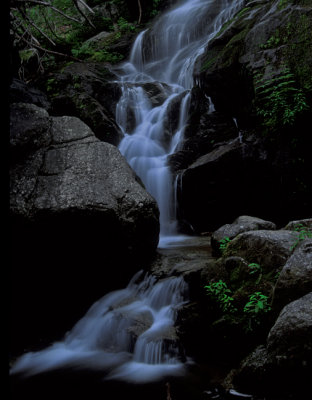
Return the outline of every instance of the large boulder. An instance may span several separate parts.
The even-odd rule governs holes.
[[[311,72],[310,62],[311,58],[311,45],[307,33],[311,28],[311,4],[304,1],[281,2],[277,0],[268,0],[253,1],[246,1],[246,6],[235,15],[220,31],[209,44],[198,65],[197,73],[202,79],[202,83],[213,101],[217,109],[238,117],[240,122],[245,125],[254,115],[254,105],[252,101],[256,88],[263,79],[268,80],[282,73],[287,66],[292,70],[301,85],[310,92]],[[296,40],[301,37],[300,43]]]
[[[312,292],[291,303],[284,307],[274,325],[269,333],[266,346],[260,346],[243,361],[240,369],[234,378],[235,385],[241,390],[256,392],[264,394],[273,393],[286,397],[294,394],[300,398],[309,392],[310,378],[312,371]]]
[[[257,139],[241,142],[238,137],[234,140],[220,145],[208,153],[200,157],[183,171],[181,175],[181,190],[178,198],[180,211],[183,216],[194,228],[198,232],[213,231],[230,220],[234,220],[239,215],[258,215],[271,221],[275,217],[271,213],[274,209],[275,200],[273,194],[275,177],[267,162],[267,154],[257,143]],[[263,188],[262,192],[259,187]]]
[[[213,250],[215,254],[220,254],[220,250],[219,248],[221,240],[226,237],[231,240],[239,234],[244,232],[251,231],[266,229],[267,230],[275,230],[276,226],[273,222],[267,221],[256,217],[248,216],[240,216],[231,224],[225,224],[215,231],[213,233],[211,237],[211,245]]]
[[[312,239],[308,238],[299,243],[291,256],[287,261],[282,270],[277,281],[274,292],[274,306],[282,307],[292,301],[312,291]]]
[[[51,100],[51,114],[57,116],[67,115],[78,117],[89,126],[100,140],[116,145],[121,141],[122,134],[115,120],[115,115],[116,105],[121,95],[121,91],[116,80],[116,75],[109,70],[104,64],[94,63],[74,63],[70,64],[61,70],[49,76],[45,84],[45,88]]]
[[[68,327],[83,310],[106,291],[127,283],[129,279],[153,254],[157,246],[159,231],[158,210],[155,200],[148,194],[131,168],[115,146],[102,142],[96,138],[90,128],[76,117],[50,117],[47,112],[34,105],[17,104],[12,106],[12,118],[11,125],[13,154],[19,153],[10,171],[11,183],[10,207],[11,211],[13,293],[16,329],[20,329],[27,315],[34,324],[24,327],[26,338],[28,330],[38,329],[39,315],[41,329],[54,330],[53,314]],[[46,310],[43,316],[43,306]]]
[[[24,82],[16,78],[13,78],[9,90],[9,97],[10,103],[27,103],[34,104],[45,109],[49,110],[51,106],[46,94],[41,91],[35,87],[29,86]]]
[[[312,218],[308,218],[308,219],[297,220],[295,221],[291,221],[288,223],[287,224],[284,229],[289,230],[298,230],[296,231],[305,230],[309,230],[311,233],[312,229]]]
[[[308,36],[312,25],[311,4],[303,1],[293,2],[281,2],[277,0],[245,1],[244,7],[228,21],[209,43],[202,56],[198,58],[195,75],[199,85],[193,93],[193,102],[200,102],[190,117],[190,126],[186,130],[186,138],[181,151],[170,158],[170,163],[182,176],[182,190],[179,197],[179,207],[182,218],[188,220],[196,231],[212,231],[222,224],[240,214],[257,215],[283,226],[289,218],[295,219],[304,218],[310,213],[311,193],[309,142],[310,136],[307,127],[311,118],[311,65],[311,42]],[[280,101],[276,125],[272,127],[272,120],[264,119],[262,114],[270,115],[271,109],[268,101],[263,103],[260,97],[262,84],[275,99],[279,88],[288,87],[291,93],[303,93],[306,104],[300,112],[296,108],[297,103],[288,97]],[[283,113],[281,104],[285,104],[297,117],[287,125],[287,112]],[[217,111],[224,125],[223,131],[213,127],[213,118]],[[209,97],[213,102],[216,112],[209,113]],[[234,147],[235,133],[243,143]],[[225,145],[228,149],[226,158],[221,156]],[[210,158],[215,157],[217,151],[221,155],[212,163]],[[231,125],[231,116],[237,123],[236,134],[233,120]]]
[[[298,238],[298,234],[299,233],[285,230],[259,230],[255,231],[249,231],[240,234],[229,243],[224,252],[223,256],[225,258],[233,256],[238,256],[243,258],[250,263],[257,263],[260,265],[264,272],[274,271],[279,272],[285,264],[292,252],[292,247]]]

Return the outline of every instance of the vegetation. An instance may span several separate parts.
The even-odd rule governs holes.
[[[258,277],[256,281],[256,284],[260,283],[262,276],[262,267],[257,263],[251,263],[247,266],[250,268],[249,274],[252,275],[258,275]]]
[[[304,226],[300,223],[296,224],[294,231],[299,233],[299,235],[296,235],[296,237],[295,242],[291,248],[291,250],[295,249],[301,242],[307,238],[312,238],[312,231],[311,229]]]
[[[247,323],[245,327],[246,331],[251,331],[256,327],[254,326],[260,325],[262,315],[270,311],[271,309],[269,302],[269,297],[265,295],[260,292],[256,292],[250,295],[249,300],[245,305],[243,310],[247,317]]]
[[[232,291],[228,288],[226,283],[221,280],[217,281],[219,282],[213,282],[209,284],[204,287],[206,289],[207,295],[209,295],[217,304],[223,312],[235,312],[236,310],[233,306],[232,301],[233,303],[234,298],[230,296],[231,292]]]
[[[258,115],[262,117],[264,125],[268,128],[276,130],[282,126],[289,126],[293,125],[297,119],[303,112],[309,108],[304,91],[300,87],[299,89],[294,75],[287,67],[282,73],[270,79],[261,79],[257,81],[256,92],[256,106]]]
[[[219,248],[222,254],[226,249],[231,240],[229,237],[226,237],[222,238],[219,242]]]
[[[115,63],[120,61],[124,55],[110,48],[126,35],[137,30],[140,24],[155,16],[162,5],[162,0],[149,0],[143,3],[139,0],[109,0],[105,1],[91,0],[87,1],[81,0],[10,0],[10,28],[11,52],[17,52],[20,62],[20,69],[19,74],[22,79],[26,65],[33,64],[32,69],[36,66],[35,73],[44,71],[52,66],[61,59],[67,59],[75,61],[89,60],[94,61]],[[103,31],[110,33],[105,39],[91,45],[85,41]]]
[[[215,304],[222,314],[226,318],[232,323],[236,324],[238,321],[246,333],[255,331],[262,322],[264,317],[271,309],[269,296],[258,290],[249,294],[245,294],[244,298],[246,298],[245,302],[239,301],[236,299],[239,294],[239,290],[232,294],[232,291],[222,279],[217,282],[212,282],[205,286],[206,293]],[[257,264],[249,264],[252,265],[259,265]]]

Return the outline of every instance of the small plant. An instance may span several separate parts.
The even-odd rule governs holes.
[[[231,292],[231,291],[227,286],[227,285],[224,281],[220,280],[218,282],[214,282],[209,284],[203,287],[206,289],[208,295],[216,301],[223,312],[233,312],[237,311],[235,307],[234,307],[232,303],[234,299],[230,296]]]
[[[271,79],[259,80],[255,83],[259,85],[256,88],[256,102],[258,115],[262,117],[264,125],[269,128],[276,129],[281,126],[290,126],[294,124],[297,118],[301,113],[309,108],[305,95],[302,89],[297,89],[295,78],[289,69],[285,69],[283,73]]]
[[[256,283],[257,285],[261,281],[262,275],[262,267],[257,263],[251,263],[247,266],[249,267],[249,274],[252,275],[258,275],[258,277]]]
[[[307,238],[312,238],[312,233],[311,229],[304,226],[300,223],[299,223],[295,225],[295,227],[294,231],[299,233],[299,234],[296,238],[295,243],[291,246],[290,250],[294,250],[298,245],[301,242]]]
[[[119,29],[123,32],[128,32],[135,31],[135,26],[131,23],[128,22],[125,18],[121,17],[120,17],[117,22]]]
[[[263,315],[271,310],[271,308],[268,301],[269,297],[265,295],[260,292],[256,292],[250,295],[249,300],[245,305],[243,311],[248,317],[248,324],[246,328],[247,332],[253,330],[253,325],[259,325]]]
[[[224,252],[226,249],[231,240],[230,238],[226,236],[227,237],[222,238],[219,242],[219,248],[221,252],[221,253],[225,253]]]

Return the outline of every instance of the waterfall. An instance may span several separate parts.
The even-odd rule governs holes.
[[[176,198],[174,181],[167,160],[167,156],[178,150],[183,140],[183,134],[187,123],[190,100],[190,92],[194,84],[193,79],[193,71],[196,60],[204,51],[209,42],[242,4],[244,0],[185,0],[158,19],[152,28],[145,30],[139,34],[133,46],[129,60],[122,65],[119,78],[122,94],[116,110],[116,119],[124,135],[123,139],[120,144],[119,149],[142,180],[149,193],[156,199],[160,212],[160,243],[166,244],[168,237],[171,241],[178,233],[176,215]],[[168,130],[168,122],[173,104],[178,105],[178,122],[175,126]],[[150,98],[156,91],[161,101],[155,102]]]
[[[176,211],[176,189],[179,185],[179,178],[173,179],[166,158],[179,149],[187,122],[195,61],[222,26],[242,4],[244,0],[185,0],[157,20],[153,27],[140,33],[133,46],[129,61],[121,65],[120,80],[122,95],[116,109],[116,119],[124,135],[120,149],[158,203],[160,211],[161,237],[165,238],[177,234]],[[28,353],[19,358],[10,370],[12,374],[32,375],[64,368],[100,370],[106,379],[118,379],[133,382],[149,382],[167,375],[179,375],[184,373],[185,357],[179,345],[174,328],[177,310],[187,301],[187,286],[182,277],[172,277],[159,281],[149,274],[142,279],[142,273],[137,273],[126,288],[108,294],[94,304],[85,315],[62,340],[41,351]],[[172,109],[178,109],[176,120],[171,122]],[[208,99],[212,113],[214,104]]]

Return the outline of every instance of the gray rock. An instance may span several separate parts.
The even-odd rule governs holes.
[[[51,99],[51,107],[53,115],[63,116],[64,115],[76,116],[88,125],[99,139],[110,143],[116,145],[121,141],[122,134],[115,120],[115,113],[116,105],[120,97],[121,93],[118,83],[116,83],[116,77],[106,66],[93,63],[73,63],[51,76],[47,89]]]
[[[239,234],[244,232],[251,231],[266,229],[267,230],[275,230],[277,226],[273,223],[259,218],[248,216],[240,216],[231,224],[227,224],[222,226],[212,234],[211,243],[212,247],[216,254],[220,254],[219,249],[219,243],[224,237],[228,237],[231,240]]]
[[[296,398],[304,398],[304,394],[308,392],[310,382],[309,378],[312,372],[312,292],[291,303],[284,307],[269,333],[266,346],[262,345],[258,347],[249,355],[244,359],[239,370],[235,374],[233,380],[234,386],[241,390],[256,392],[265,394],[272,393],[287,397],[291,393],[295,393]]]
[[[46,145],[43,156],[42,151],[27,159],[24,168],[28,177],[27,183],[33,183],[29,189],[23,176],[21,167],[12,175],[12,202],[16,213],[18,208],[17,196],[24,192],[24,199],[28,206],[23,208],[34,218],[40,220],[44,214],[50,218],[53,214],[68,213],[72,215],[77,212],[77,218],[84,213],[98,215],[102,221],[106,214],[119,225],[113,228],[120,238],[128,238],[123,244],[128,248],[134,250],[141,246],[151,248],[146,239],[150,235],[144,230],[149,227],[148,233],[154,232],[153,246],[154,250],[158,240],[157,215],[155,202],[136,179],[135,175],[119,151],[112,145],[102,142],[95,138],[91,129],[76,117],[59,117],[49,118],[46,111],[38,109],[33,106],[25,105],[23,109],[34,111],[36,127],[32,130],[34,123],[24,124],[24,132],[22,126],[25,114],[15,115],[16,121],[14,130],[13,144],[28,142],[35,143],[35,147]],[[147,221],[151,216],[154,222],[150,225]],[[38,139],[38,130],[42,135],[43,139]],[[38,161],[39,154],[42,165]],[[47,146],[50,141],[52,146]],[[29,217],[26,212],[25,218]]]
[[[308,219],[303,219],[294,221],[290,221],[285,227],[284,229],[287,230],[294,230],[302,228],[308,228],[312,230],[312,218]]]
[[[51,107],[51,105],[45,93],[34,87],[28,85],[24,82],[15,78],[13,78],[12,82],[9,89],[9,98],[11,104],[16,103],[27,103],[34,104],[47,110]]]
[[[249,263],[258,263],[262,267],[263,271],[270,271],[274,270],[279,271],[285,264],[292,251],[292,246],[298,237],[298,233],[284,230],[273,231],[271,230],[256,230],[242,233],[235,237],[228,245],[224,253],[224,257],[236,256],[244,258]]]
[[[102,41],[103,40],[108,38],[111,34],[110,32],[103,31],[92,37],[86,40],[84,43],[92,45],[96,45],[97,43]]]
[[[17,333],[23,328],[23,340],[27,341],[28,336],[36,340],[36,335],[51,335],[56,326],[64,332],[79,318],[87,306],[105,293],[127,283],[132,276],[154,253],[158,243],[159,227],[157,204],[144,188],[135,174],[117,148],[96,138],[90,128],[76,117],[50,117],[46,111],[32,105],[19,105],[13,107],[15,112],[12,122],[12,145],[14,149],[19,148],[21,155],[12,166],[10,172],[10,197],[12,257],[12,271],[14,303],[11,307],[16,318],[12,330]]]
[[[298,298],[312,291],[312,239],[306,239],[295,248],[294,252],[287,261],[280,274],[275,287],[274,294],[274,305],[280,307],[281,307]]]
[[[51,138],[49,133],[51,122],[48,112],[44,109],[32,104],[20,103],[16,103],[11,106],[10,113],[10,148],[12,157],[14,162],[16,158],[24,158],[28,156],[30,152],[33,152],[50,144]]]
[[[310,360],[311,362],[312,350],[312,291],[304,296],[290,303],[284,307],[274,325],[270,331],[267,340],[267,347],[269,352],[275,355],[280,362],[290,363],[294,360],[300,360],[301,364],[306,364]]]

